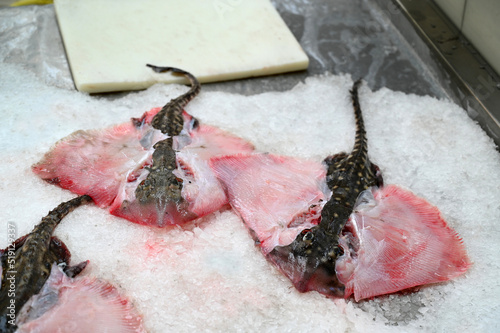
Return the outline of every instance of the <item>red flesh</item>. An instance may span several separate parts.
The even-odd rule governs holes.
[[[448,226],[438,209],[409,191],[394,185],[390,185],[373,191],[374,200],[366,204],[359,205],[344,230],[344,238],[341,242],[346,254],[338,260],[336,265],[339,280],[346,286],[345,298],[353,294],[356,300],[394,292],[416,286],[445,281],[464,273],[470,265],[463,242],[454,230]],[[349,242],[352,248],[356,248],[356,251],[349,250]]]
[[[30,300],[23,308],[18,319],[18,332],[80,332],[84,333],[91,332],[126,333],[141,333],[146,332],[142,325],[142,318],[137,313],[129,300],[120,295],[117,289],[108,283],[92,278],[85,277],[69,278],[54,264],[50,276],[40,293],[34,296]]]
[[[253,233],[260,245],[264,254],[268,253],[276,246],[290,244],[298,233],[304,229],[316,225],[320,216],[321,208],[326,198],[325,194],[320,189],[320,184],[325,176],[325,171],[320,163],[286,157],[267,154],[253,154],[219,157],[211,160],[211,165],[219,179],[225,184],[231,204],[241,216],[247,226]]]

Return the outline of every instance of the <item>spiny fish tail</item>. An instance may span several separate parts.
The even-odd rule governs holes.
[[[350,92],[352,103],[355,115],[356,129],[355,145],[354,146],[353,153],[357,151],[363,151],[363,153],[367,153],[367,140],[362,113],[360,105],[359,100],[358,90],[362,83],[362,79],[357,79],[353,84],[352,88]]]
[[[44,217],[39,225],[35,228],[34,233],[37,230],[43,229],[51,234],[53,230],[60,222],[65,216],[71,212],[76,208],[84,204],[92,202],[92,198],[87,195],[83,195],[78,197],[62,203],[48,213],[48,215]]]
[[[71,212],[76,208],[84,204],[88,203],[92,201],[91,197],[87,195],[83,195],[62,203],[57,206],[56,208],[49,212],[48,216],[53,216],[59,219],[60,219],[64,218],[67,214]]]
[[[184,125],[183,112],[184,107],[193,99],[197,96],[201,89],[200,83],[198,81],[193,75],[186,71],[173,67],[161,67],[148,64],[146,65],[151,68],[156,72],[161,73],[170,71],[176,75],[183,75],[191,82],[191,87],[189,91],[178,97],[169,101],[155,116],[152,121],[152,126],[156,129],[160,130],[163,133],[172,136],[180,135]]]
[[[188,72],[184,70],[174,67],[168,66],[164,67],[160,66],[156,66],[151,64],[147,64],[145,65],[151,68],[156,72],[159,73],[171,72],[175,75],[182,75],[186,77],[190,81],[191,87],[190,91],[183,95],[185,99],[189,98],[185,103],[189,102],[191,100],[198,94],[201,89],[201,85],[195,76]]]
[[[150,64],[146,64],[146,66],[152,68],[155,72],[160,73],[162,73],[170,71],[174,73],[185,74],[191,75],[191,74],[181,69],[175,67],[169,66],[158,66]]]

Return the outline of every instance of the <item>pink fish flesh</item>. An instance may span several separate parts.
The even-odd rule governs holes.
[[[19,333],[79,332],[83,333],[92,332],[123,333],[132,332],[137,333],[146,332],[142,325],[142,318],[135,310],[129,300],[120,295],[117,289],[108,283],[94,278],[84,277],[70,278],[65,275],[57,265],[53,265],[50,276],[39,294],[32,297],[22,308],[17,321]]]
[[[153,203],[141,203],[135,197],[135,189],[148,175],[155,143],[169,137],[151,126],[152,119],[161,109],[155,108],[138,118],[126,123],[102,130],[77,131],[60,141],[33,167],[33,171],[41,178],[78,194],[87,194],[101,207],[109,207],[110,213],[140,224],[162,227],[171,224],[180,224],[208,214],[217,210],[227,203],[227,198],[222,188],[208,165],[209,158],[221,154],[230,154],[253,151],[253,146],[246,141],[214,127],[206,125],[198,125],[197,121],[184,111],[184,127],[180,135],[174,137],[174,147],[176,151],[177,167],[173,174],[183,183],[182,194],[183,202],[179,204],[173,202],[169,203],[161,210]]]
[[[329,194],[324,180],[326,172],[321,164],[310,161],[268,154],[241,154],[211,159],[211,165],[215,172],[226,188],[231,205],[240,214],[248,228],[250,229],[264,254],[268,255],[275,247],[290,244],[301,231],[318,224],[319,214]]]
[[[330,199],[331,193],[325,183],[325,166],[320,163],[267,154],[241,154],[236,156],[215,157],[211,161],[211,166],[226,188],[231,205],[239,214],[266,257],[272,262],[289,278],[299,291],[315,290],[329,296],[353,296],[357,300],[395,292],[415,286],[445,281],[464,273],[470,265],[463,243],[454,230],[448,226],[437,208],[410,192],[394,185],[390,185],[365,191],[360,197],[348,222],[342,231],[339,243],[343,253],[331,267],[337,274],[327,275],[325,269],[318,269],[311,275],[305,262],[298,262],[290,255],[281,255],[275,250],[291,244],[301,233],[306,237],[306,232],[319,223],[325,202]]]
[[[355,299],[359,300],[416,286],[445,281],[465,273],[470,264],[463,242],[456,232],[448,225],[437,208],[411,192],[394,185],[390,185],[363,193],[355,210],[343,231],[340,242],[345,254],[337,260],[336,266],[339,279],[345,286],[346,297],[354,294]]]

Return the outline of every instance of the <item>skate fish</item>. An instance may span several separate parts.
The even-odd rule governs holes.
[[[86,266],[88,262],[83,262],[75,266],[69,266],[70,254],[65,244],[59,239],[52,235],[56,227],[67,214],[79,206],[91,201],[90,196],[81,196],[60,204],[45,217],[40,222],[31,233],[18,239],[4,250],[0,251],[2,271],[2,281],[0,293],[0,331],[10,332],[15,330],[15,325],[13,321],[21,308],[31,296],[38,293],[48,278],[53,264],[62,265],[66,274],[72,277],[78,275]]]
[[[172,224],[180,224],[206,215],[219,209],[228,202],[227,197],[208,164],[209,158],[216,155],[253,151],[253,146],[242,139],[214,127],[202,124],[182,109],[200,92],[200,84],[193,75],[180,69],[148,65],[158,72],[171,71],[175,74],[187,77],[192,85],[189,91],[177,98],[173,99],[162,108],[155,108],[126,123],[102,130],[78,131],[61,140],[33,167],[33,171],[41,178],[78,194],[87,194],[101,207],[108,207],[110,213],[140,224],[161,227]]]
[[[88,260],[70,267],[70,252],[61,240],[52,235],[56,227],[67,214],[79,206],[93,201],[89,196],[84,195],[62,203],[49,213],[34,229],[31,233],[20,238],[0,252],[2,276],[0,294],[0,332],[98,332],[144,332],[141,316],[136,313],[130,302],[119,294],[118,290],[109,283],[94,278],[78,276],[87,265]]]
[[[232,207],[238,212],[267,259],[277,266],[300,292],[314,290],[331,297],[348,297],[353,293],[356,300],[394,292],[419,285],[443,281],[464,273],[470,265],[463,243],[455,231],[450,228],[440,214],[438,209],[409,191],[394,185],[384,186],[380,170],[368,159],[367,138],[358,97],[359,80],[353,86],[351,93],[356,123],[356,137],[354,147],[350,154],[342,153],[327,157],[322,164],[293,158],[268,154],[244,154],[216,157],[211,160],[211,166],[226,188]]]

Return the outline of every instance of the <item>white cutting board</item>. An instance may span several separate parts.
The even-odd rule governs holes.
[[[308,58],[269,0],[54,0],[58,21],[75,84],[78,90],[92,93],[114,91],[143,89],[157,82],[180,82],[178,78],[168,74],[157,74],[144,65],[149,64],[179,67],[192,73],[202,82],[218,81],[273,74],[306,69],[308,65]]]

